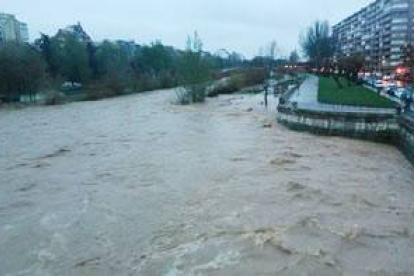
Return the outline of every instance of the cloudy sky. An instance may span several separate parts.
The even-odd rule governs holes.
[[[325,19],[333,24],[361,8],[373,0],[193,0],[16,0],[1,0],[0,12],[16,14],[19,20],[28,22],[31,40],[39,36],[39,32],[54,34],[58,28],[80,21],[86,30],[94,40],[101,40],[105,38],[134,40],[138,43],[149,43],[156,39],[161,39],[163,43],[181,48],[185,45],[186,35],[197,30],[202,38],[206,49],[213,52],[221,48],[231,49],[242,53],[249,57],[256,55],[260,47],[267,44],[273,40],[277,41],[283,55],[287,55],[292,49],[298,48],[298,37],[300,32],[315,19]]]

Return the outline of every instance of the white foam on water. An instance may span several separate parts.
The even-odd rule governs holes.
[[[173,268],[163,275],[164,276],[180,276],[184,275],[182,271],[177,269],[178,268]]]
[[[232,250],[228,250],[230,251],[223,252],[218,255],[211,261],[205,264],[197,266],[194,270],[195,271],[216,270],[218,270],[224,268],[228,266],[232,266],[236,265],[240,262],[241,256],[239,252]]]

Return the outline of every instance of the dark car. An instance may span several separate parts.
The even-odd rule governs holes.
[[[408,101],[412,102],[413,98],[413,91],[410,89],[406,88],[402,94],[400,98],[404,101]]]
[[[396,85],[389,85],[386,89],[386,93],[391,96],[395,97],[396,96],[396,92],[398,88]]]

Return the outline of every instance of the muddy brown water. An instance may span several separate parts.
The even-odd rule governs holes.
[[[396,148],[390,146],[341,138],[321,137],[290,131],[274,123],[274,112],[265,112],[257,96],[228,96],[210,100],[205,105],[179,106],[171,104],[174,91],[161,91],[152,93],[95,102],[74,103],[63,106],[0,111],[0,275],[319,275],[414,275],[414,169]]]

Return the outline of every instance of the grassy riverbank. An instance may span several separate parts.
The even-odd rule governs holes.
[[[320,77],[319,82],[318,101],[322,103],[341,105],[360,106],[366,107],[383,108],[391,108],[395,107],[395,103],[384,97],[380,96],[376,93],[362,86],[358,85],[348,86],[346,80],[341,78],[341,82],[345,88],[339,89],[336,83],[333,78],[325,77]]]

